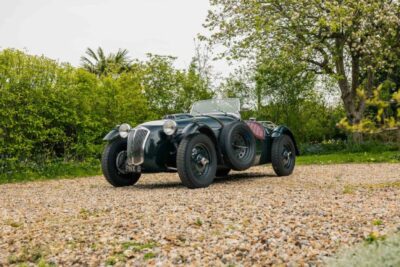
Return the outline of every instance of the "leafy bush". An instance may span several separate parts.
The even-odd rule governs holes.
[[[181,112],[188,107],[188,103],[198,99],[211,97],[212,93],[204,86],[194,89],[193,86],[202,85],[202,80],[193,63],[188,71],[175,70],[169,57],[151,56],[147,62],[136,62],[125,72],[111,73],[99,76],[86,70],[52,60],[42,56],[32,56],[17,50],[7,49],[0,51],[0,176],[2,181],[12,180],[22,174],[33,176],[42,175],[62,175],[61,171],[64,167],[66,175],[70,172],[67,167],[72,161],[85,167],[85,164],[99,158],[104,145],[102,138],[115,125],[124,122],[136,125],[144,121],[159,118],[166,112]],[[158,108],[151,103],[165,103],[169,103],[166,108]]]

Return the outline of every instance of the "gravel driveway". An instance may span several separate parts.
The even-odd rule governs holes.
[[[303,166],[296,167],[294,174],[288,177],[276,177],[271,167],[256,167],[242,173],[234,172],[229,177],[219,179],[207,189],[189,190],[181,185],[177,174],[144,174],[136,186],[123,188],[113,188],[100,177],[32,182],[20,184],[0,185],[0,265],[36,262],[68,266],[73,265],[140,265],[147,264],[166,265],[189,264],[197,266],[241,266],[289,263],[294,265],[321,264],[324,257],[335,252],[341,247],[360,242],[373,231],[382,234],[400,229],[400,164],[345,164],[341,165]]]

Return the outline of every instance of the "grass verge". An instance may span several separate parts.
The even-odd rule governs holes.
[[[66,162],[62,161],[56,162],[52,162],[44,165],[37,168],[33,168],[25,169],[19,171],[17,170],[12,172],[0,174],[0,184],[9,183],[28,181],[41,180],[53,179],[60,178],[68,178],[90,176],[97,175],[101,173],[100,166],[100,162],[97,160],[90,160],[92,161],[76,162]]]
[[[400,151],[392,151],[376,152],[372,151],[370,152],[366,152],[350,153],[344,152],[327,154],[309,155],[300,156],[296,159],[296,163],[300,165],[321,164],[329,164],[352,163],[381,163],[385,162],[390,163],[400,163]]]

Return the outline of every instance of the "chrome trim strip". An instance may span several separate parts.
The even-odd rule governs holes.
[[[131,129],[128,134],[127,141],[127,164],[130,165],[134,165],[133,150],[134,139],[136,132],[136,130],[135,129]]]

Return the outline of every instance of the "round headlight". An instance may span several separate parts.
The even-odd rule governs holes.
[[[119,129],[119,133],[122,138],[126,138],[127,137],[129,132],[131,128],[131,126],[129,124],[125,123],[120,125],[118,131]]]
[[[166,135],[172,135],[176,132],[177,126],[176,122],[173,120],[166,120],[163,125],[163,130]]]

